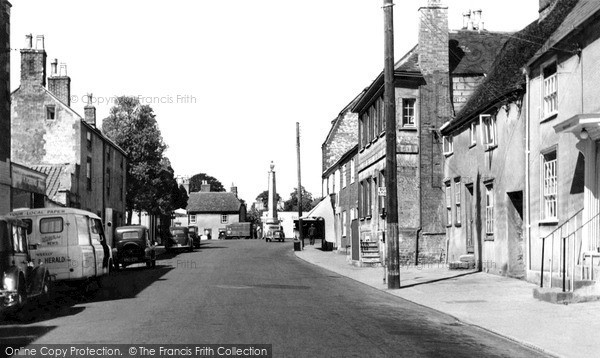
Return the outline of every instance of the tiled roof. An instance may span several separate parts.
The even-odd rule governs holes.
[[[35,165],[30,167],[37,171],[47,175],[46,184],[46,196],[52,200],[60,190],[70,190],[71,174],[69,170],[70,164],[63,164],[61,165]]]
[[[549,38],[544,45],[535,55],[530,61],[531,62],[536,60],[546,51],[554,46],[572,32],[593,16],[600,11],[600,1],[596,0],[579,0],[579,1],[555,32]],[[576,44],[572,44],[572,48],[564,48],[560,46],[561,49],[572,51],[577,51]]]
[[[418,62],[418,54],[417,50],[418,46],[415,46],[409,51],[399,60],[395,63],[394,67],[394,71],[399,72],[411,73],[411,72],[420,74],[421,72]]]
[[[480,75],[487,74],[491,69],[497,55],[510,36],[511,33],[467,30],[458,30],[449,34],[450,68],[450,73],[454,75],[462,75],[475,74]]]
[[[477,89],[454,119],[449,122],[442,130],[442,134],[447,134],[467,123],[475,116],[483,112],[489,107],[503,100],[509,96],[523,90],[524,80],[522,69],[543,44],[556,30],[579,0],[560,0],[548,16],[541,22],[535,21],[520,31],[510,36],[497,56],[492,68],[485,80]]]
[[[194,192],[189,194],[187,209],[188,213],[236,213],[240,211],[241,202],[236,196],[235,194],[227,192]]]

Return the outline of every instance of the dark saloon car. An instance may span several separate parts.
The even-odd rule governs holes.
[[[189,233],[192,237],[195,249],[196,248],[200,248],[200,243],[201,239],[197,232],[198,228],[195,226],[188,226]]]
[[[43,264],[43,260],[48,260],[53,258],[34,259],[30,256],[28,240],[27,223],[19,219],[0,216],[0,273],[2,280],[0,288],[0,310],[4,313],[15,313],[21,310],[29,300],[35,297],[44,299],[48,299],[50,294],[51,274]]]
[[[114,236],[114,243],[116,250],[113,254],[113,261],[116,269],[123,268],[129,265],[137,263],[145,263],[147,267],[155,267],[156,263],[156,255],[154,243],[150,241],[148,228],[140,225],[134,226],[124,226],[116,228]]]
[[[175,249],[186,249],[191,252],[194,248],[193,239],[189,232],[189,228],[180,226],[170,227],[170,233],[171,237],[166,241],[165,245],[165,249],[169,251]]]

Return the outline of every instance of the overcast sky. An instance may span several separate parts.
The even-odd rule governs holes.
[[[55,58],[67,64],[72,83],[72,108],[83,115],[83,96],[91,91],[100,103],[96,104],[99,119],[106,118],[111,105],[106,103],[111,97],[122,95],[143,96],[142,101],[153,106],[176,175],[191,175],[204,172],[219,179],[227,189],[234,182],[242,198],[251,203],[260,192],[267,189],[267,174],[271,159],[276,163],[278,193],[286,200],[297,183],[295,125],[299,121],[301,128],[302,184],[317,198],[321,193],[321,146],[335,117],[383,69],[383,0],[169,0],[10,0],[12,4],[11,32],[12,89],[19,87],[20,53],[27,33],[45,35],[48,62]],[[538,0],[510,0],[498,1],[448,0],[450,29],[462,27],[462,13],[467,9],[481,8],[487,30],[517,31],[537,18]],[[417,9],[425,0],[395,0],[395,54],[396,60],[417,43]]]

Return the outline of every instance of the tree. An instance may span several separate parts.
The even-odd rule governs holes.
[[[128,158],[127,173],[126,207],[129,225],[131,221],[132,210],[139,211],[155,212],[160,211],[159,207],[165,203],[157,203],[158,188],[156,180],[168,178],[169,174],[161,174],[161,170],[168,170],[164,167],[163,154],[167,147],[164,143],[152,108],[147,105],[141,105],[136,97],[121,96],[116,99],[116,104],[110,109],[109,116],[104,119],[102,128],[105,135],[112,140],[124,150]]]
[[[256,201],[261,201],[263,204],[265,209],[269,207],[268,198],[269,200],[269,192],[270,191],[266,190],[262,192],[256,197]],[[281,199],[280,195],[277,193],[275,193],[275,200],[278,204]]]
[[[217,179],[205,173],[200,173],[195,175],[190,178],[189,189],[190,187],[190,192],[195,192],[200,191],[201,187],[203,181],[207,181],[207,182],[211,187],[210,192],[222,192],[226,191],[224,187],[221,182]]]
[[[298,203],[297,188],[295,188],[293,192],[290,193],[290,198],[284,202],[284,211],[298,211]],[[301,185],[302,201],[302,208],[303,214],[311,210],[313,206],[312,205],[313,200],[312,198],[312,194],[306,191],[306,189]]]

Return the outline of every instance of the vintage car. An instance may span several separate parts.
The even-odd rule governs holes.
[[[155,245],[150,239],[147,227],[139,225],[129,226],[116,227],[114,235],[114,245],[117,252],[113,252],[113,261],[116,269],[123,268],[129,265],[137,263],[145,263],[147,267],[155,267],[156,263],[156,258]]]
[[[176,249],[187,249],[191,252],[194,248],[192,236],[189,233],[189,228],[180,226],[175,226],[170,228],[170,237],[166,241],[165,245],[165,249],[168,251]]]
[[[200,236],[198,234],[198,228],[195,226],[188,226],[189,233],[192,237],[195,249],[196,248],[200,248],[200,244],[201,240]]]
[[[15,313],[19,311],[25,306],[29,299],[35,298],[48,299],[50,294],[52,276],[41,260],[32,260],[29,250],[28,237],[28,224],[22,220],[10,217],[0,217],[0,273],[2,277],[2,286],[0,290],[0,310],[6,313]]]
[[[267,228],[265,235],[265,240],[268,242],[273,241],[277,241],[282,242],[285,240],[285,236],[283,230],[283,228],[279,225],[269,225]]]

